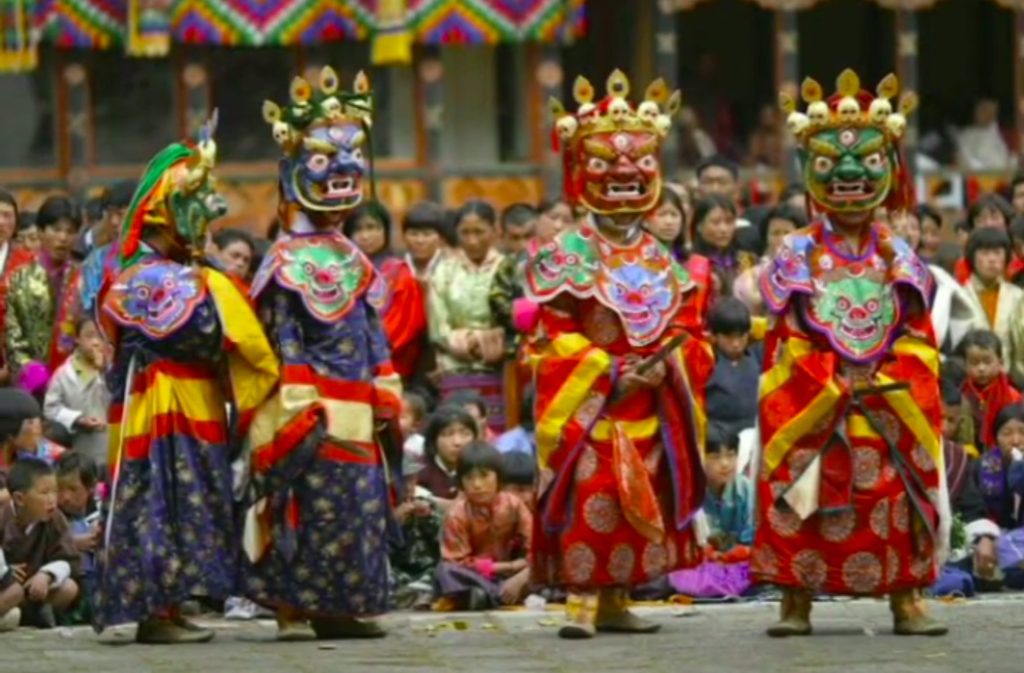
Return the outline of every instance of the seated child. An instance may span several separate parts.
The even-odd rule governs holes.
[[[950,565],[971,577],[970,589],[955,589],[969,595],[976,586],[979,591],[1000,591],[1004,586],[1016,589],[1024,588],[1024,538],[1024,510],[1021,506],[1021,500],[1024,495],[1024,403],[1013,403],[999,411],[993,427],[997,445],[984,452],[980,459],[974,462],[971,475],[983,499],[983,516],[968,522],[965,527],[966,541],[969,545],[969,553]],[[948,593],[943,586],[936,586],[936,594]]]
[[[21,389],[12,387],[2,387],[0,391],[0,507],[8,507],[11,499],[10,494],[6,487],[6,477],[8,469],[13,463],[18,453],[15,442],[21,433],[25,420],[38,410],[38,404],[34,398]]]
[[[498,435],[488,424],[488,411],[486,399],[479,393],[473,390],[459,390],[446,399],[443,403],[460,406],[472,416],[477,424],[478,436],[488,442],[492,443],[496,440]]]
[[[457,470],[459,458],[464,448],[471,442],[478,439],[478,426],[474,418],[459,406],[444,404],[430,418],[424,441],[424,468],[417,474],[417,484],[422,487],[436,500],[443,510],[447,509],[458,494]]]
[[[402,408],[399,419],[400,428],[405,439],[403,446],[403,455],[405,459],[411,459],[417,461],[422,469],[424,457],[424,443],[423,426],[427,417],[428,403],[422,394],[412,391],[404,391],[403,396]]]
[[[707,537],[704,552],[705,561],[699,567],[670,573],[669,581],[675,592],[702,598],[738,597],[747,592],[751,585],[748,562],[753,535],[752,515],[753,487],[750,478],[737,473],[738,437],[713,423],[707,433],[704,467],[707,483],[703,512],[707,526]]]
[[[960,441],[962,435],[961,431],[963,412],[962,397],[960,389],[951,381],[943,377],[940,381],[943,411],[942,440],[951,510],[954,516],[964,523],[969,523],[985,516],[984,503],[976,483],[975,472],[971,457]]]
[[[460,609],[479,610],[514,604],[521,600],[529,577],[528,559],[532,529],[532,513],[517,496],[502,490],[503,470],[501,454],[492,446],[484,442],[474,441],[465,448],[458,462],[458,477],[462,492],[445,516],[441,549],[442,561],[437,570],[436,584],[440,598],[434,609]]]
[[[440,540],[443,515],[440,508],[423,487],[416,484],[419,472],[423,469],[421,461],[406,453],[403,461],[404,501],[395,508],[395,516],[402,528],[402,542],[392,547],[389,557],[395,584],[395,601],[398,608],[428,609],[433,599],[433,577],[440,560]]]
[[[758,410],[758,383],[761,372],[761,344],[750,346],[751,316],[749,309],[743,302],[733,297],[723,297],[716,301],[709,314],[708,321],[716,356],[716,366],[706,386],[706,405],[708,420],[721,424],[729,434],[737,434],[744,429],[755,426]]]
[[[72,451],[61,456],[56,465],[56,473],[58,492],[58,504],[70,527],[74,546],[80,554],[84,600],[80,601],[73,612],[68,614],[65,623],[72,624],[88,624],[91,617],[89,596],[91,587],[95,587],[95,555],[101,540],[101,528],[94,494],[98,479],[96,467],[87,456]]]
[[[537,477],[536,460],[531,454],[520,451],[513,451],[502,454],[503,484],[503,490],[513,494],[520,498],[532,512],[535,508],[536,492],[537,486],[536,481]]]
[[[975,444],[980,452],[995,447],[995,439],[993,427],[996,416],[1004,406],[1021,400],[1021,396],[1011,383],[1002,359],[1003,355],[1002,343],[996,334],[988,330],[972,330],[963,338],[958,348],[964,359],[967,376],[962,389],[964,401],[970,407],[976,435]]]
[[[3,412],[8,423],[16,427],[15,434],[3,447],[2,464],[11,465],[18,457],[34,457],[42,459],[51,465],[67,450],[44,437],[40,406],[37,400],[29,393],[19,388],[4,388],[2,392],[0,404],[4,404]]]
[[[88,457],[102,474],[106,473],[108,435],[106,417],[111,398],[103,374],[106,367],[106,349],[93,318],[82,318],[77,325],[77,343],[75,351],[56,371],[51,379],[44,401],[44,414],[47,420],[57,423],[73,435],[72,447],[75,451]]]
[[[503,490],[516,496],[525,504],[532,514],[536,515],[537,483],[537,468],[536,459],[533,454],[520,451],[511,451],[502,454]],[[518,603],[525,598],[531,588],[529,572],[515,574],[503,587],[503,597],[507,592],[509,604]],[[544,587],[532,587],[543,593]]]
[[[56,618],[70,607],[79,595],[79,587],[74,578],[79,576],[80,560],[72,539],[70,527],[57,507],[57,484],[53,468],[44,461],[34,458],[19,458],[11,468],[6,482],[14,506],[0,508],[0,620],[10,627],[17,615],[23,624],[52,629],[56,624]]]
[[[930,591],[933,596],[957,594],[968,596],[974,595],[976,583],[972,574],[974,566],[985,567],[994,553],[994,537],[985,538],[982,533],[987,530],[998,534],[998,527],[986,520],[986,510],[977,481],[978,474],[977,465],[962,444],[964,426],[971,425],[964,422],[964,411],[957,373],[951,373],[944,363],[940,383],[943,411],[942,438],[950,511],[953,518],[949,543],[950,557]],[[968,539],[968,530],[974,532],[973,539]]]
[[[535,401],[535,393],[532,385],[524,386],[520,414],[519,425],[500,435],[495,441],[494,445],[501,453],[518,452],[524,452],[532,457],[536,452],[536,437],[533,416],[533,409]]]

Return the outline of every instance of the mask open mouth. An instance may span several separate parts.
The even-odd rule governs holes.
[[[325,303],[329,303],[333,302],[339,298],[341,294],[341,289],[335,286],[327,287],[317,285],[311,286],[311,292],[317,300]]]
[[[879,332],[879,328],[873,321],[867,320],[856,321],[848,320],[840,324],[840,331],[849,338],[860,341],[868,341],[874,339]]]
[[[640,182],[618,183],[608,183],[605,192],[605,197],[609,199],[618,200],[634,200],[643,198],[646,194],[646,189]]]
[[[358,193],[359,187],[358,181],[353,177],[334,174],[328,177],[323,194],[325,198],[335,199],[348,198]]]
[[[875,191],[871,183],[865,180],[857,181],[833,181],[828,184],[827,192],[830,199],[840,201],[860,201],[869,200],[874,197]]]
[[[167,296],[156,304],[155,306],[151,304],[147,311],[150,318],[155,322],[161,323],[166,321],[176,309],[176,303],[174,297]]]

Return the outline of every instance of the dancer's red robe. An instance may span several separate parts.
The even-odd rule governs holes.
[[[930,585],[936,577],[936,548],[943,545],[948,511],[940,433],[941,403],[938,386],[939,358],[926,307],[932,290],[927,270],[905,244],[877,224],[859,257],[842,254],[827,223],[818,222],[789,236],[761,281],[762,295],[777,319],[767,338],[765,371],[760,384],[760,424],[762,447],[758,479],[757,529],[751,571],[758,581],[823,593],[875,595]],[[856,388],[890,386],[898,382],[907,387],[864,396],[859,409],[851,392]]]
[[[691,521],[703,500],[704,482],[700,453],[704,434],[703,390],[713,367],[713,354],[701,331],[709,271],[706,259],[694,258],[684,270],[648,234],[628,249],[606,245],[595,231],[585,226],[580,232],[567,232],[533,261],[527,275],[527,296],[541,305],[534,357],[537,397],[537,445],[540,468],[552,470],[554,480],[542,496],[535,524],[533,571],[537,580],[578,590],[639,584],[700,561],[700,554]],[[616,400],[612,394],[627,359],[649,357],[680,333],[689,336],[664,359],[668,374],[657,388],[641,388]],[[650,314],[635,313],[636,306],[650,307]],[[649,322],[637,329],[636,315]]]

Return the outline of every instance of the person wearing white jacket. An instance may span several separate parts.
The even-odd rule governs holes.
[[[106,416],[110,400],[110,393],[106,386],[103,374],[105,367],[105,346],[93,319],[82,319],[77,326],[77,346],[75,352],[55,372],[49,384],[44,401],[44,417],[68,430],[73,436],[72,449],[91,459],[100,469],[102,474],[106,473],[108,439]]]

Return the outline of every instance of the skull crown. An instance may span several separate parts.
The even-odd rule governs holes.
[[[630,82],[621,70],[615,69],[607,79],[605,98],[595,102],[595,88],[585,77],[578,77],[574,83],[573,94],[578,107],[575,113],[567,111],[562,102],[551,98],[550,105],[555,121],[555,133],[560,142],[569,145],[585,135],[619,130],[640,131],[651,131],[664,139],[671,129],[671,118],[681,109],[682,97],[678,90],[670,93],[667,84],[660,78],[652,82],[646,89],[643,101],[636,106],[629,101]]]
[[[813,135],[823,130],[850,126],[859,127],[875,127],[884,133],[892,143],[898,142],[906,131],[907,117],[917,108],[918,100],[914,92],[905,92],[899,100],[898,107],[895,111],[892,102],[900,93],[899,82],[895,75],[889,74],[878,83],[874,94],[862,90],[859,76],[852,69],[846,69],[837,77],[836,92],[826,100],[821,84],[810,78],[805,79],[801,86],[801,96],[806,105],[806,112],[800,112],[794,99],[784,91],[779,97],[780,106],[787,114],[786,127],[801,142],[805,142]]]
[[[269,100],[264,101],[262,110],[264,121],[271,125],[273,139],[288,154],[294,154],[300,148],[307,131],[313,128],[351,120],[368,128],[372,123],[372,94],[367,76],[361,70],[355,78],[352,92],[340,91],[340,80],[334,69],[327,65],[320,72],[319,81],[316,87],[303,77],[294,78],[290,87],[290,102],[283,106]]]

